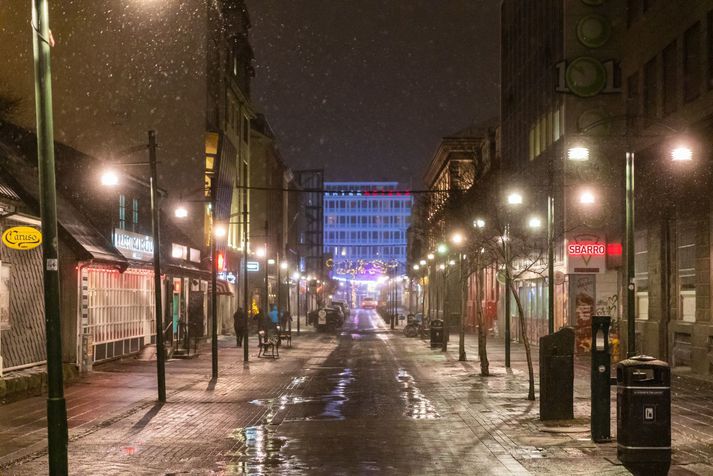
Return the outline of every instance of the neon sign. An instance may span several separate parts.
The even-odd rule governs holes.
[[[582,256],[586,255],[591,256],[606,256],[606,245],[602,243],[586,242],[575,242],[567,244],[568,255],[573,256]]]

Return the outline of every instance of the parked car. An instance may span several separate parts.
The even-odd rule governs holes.
[[[361,308],[364,309],[376,309],[377,305],[377,303],[375,299],[371,298],[363,298],[361,302]]]
[[[339,309],[331,307],[324,307],[309,313],[308,318],[308,323],[314,325],[318,331],[333,331],[339,328],[343,325],[344,321],[343,315]]]
[[[342,301],[332,301],[332,307],[339,308],[342,312],[345,318],[345,319],[349,317],[350,313],[350,309],[346,302]]]

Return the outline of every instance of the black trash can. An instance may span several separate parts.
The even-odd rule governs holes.
[[[667,474],[671,463],[671,379],[670,368],[668,364],[653,357],[641,355],[620,362],[617,366],[617,456],[624,466],[635,474],[645,473],[650,475]]]
[[[432,348],[437,347],[441,347],[443,342],[444,334],[444,325],[443,321],[439,319],[431,320],[430,327],[430,344]]]

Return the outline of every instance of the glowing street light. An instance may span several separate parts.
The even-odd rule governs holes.
[[[176,218],[186,218],[188,215],[188,211],[185,206],[181,205],[180,205],[175,209],[174,214]]]
[[[256,250],[256,256],[261,257],[265,257],[266,255],[266,251],[265,247],[261,247]]]
[[[422,259],[422,260],[419,261],[419,265],[422,266],[426,266],[427,262],[427,261]]]
[[[227,228],[223,225],[217,224],[219,225],[215,225],[214,232],[216,238],[222,238],[226,236],[227,232]]]
[[[119,185],[119,176],[115,171],[110,169],[103,172],[100,178],[101,185],[106,186],[113,187]]]
[[[579,198],[579,203],[583,205],[591,205],[595,203],[596,202],[596,198],[594,194],[590,191],[589,190],[585,190],[580,193]]]
[[[465,241],[465,239],[464,235],[460,232],[454,232],[451,236],[450,240],[454,245],[459,246]]]
[[[519,193],[517,192],[513,192],[508,195],[507,200],[508,204],[511,205],[519,205],[523,203],[523,196]]]
[[[476,228],[480,229],[484,228],[486,224],[485,220],[481,219],[482,218],[478,218],[473,221],[473,226]]]
[[[418,264],[414,264],[412,268],[415,272],[416,271],[420,270],[420,265]]]
[[[437,246],[437,252],[440,254],[444,254],[446,253],[448,249],[446,244],[442,243],[439,243]]]
[[[532,229],[537,229],[541,228],[542,224],[542,222],[540,218],[536,216],[534,216],[529,218],[528,223],[528,227]]]
[[[679,146],[672,149],[671,154],[671,160],[678,162],[687,162],[693,160],[693,153],[691,148],[684,146]]]
[[[589,149],[585,147],[581,146],[577,146],[568,149],[568,159],[572,161],[589,161]]]
[[[429,253],[427,256],[427,258],[429,261],[433,261],[435,259],[435,255],[433,253]]]
[[[287,270],[289,266],[290,265],[286,262],[281,262],[280,264],[280,268],[283,270]]]
[[[274,265],[276,263],[275,259],[270,258],[270,260],[269,258],[267,262],[268,264],[269,265]]]

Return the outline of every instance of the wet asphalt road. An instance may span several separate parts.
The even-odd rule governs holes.
[[[388,327],[374,310],[353,310],[351,317],[339,333],[336,349],[319,365],[306,368],[304,377],[296,381],[290,392],[279,399],[252,402],[269,407],[269,422],[264,426],[255,428],[258,434],[245,436],[245,451],[233,468],[236,472],[254,474],[359,474],[378,472],[389,474],[520,474],[517,463],[508,468],[492,456],[481,459],[477,469],[470,458],[459,460],[451,447],[460,445],[459,438],[467,445],[478,443],[475,435],[457,435],[449,431],[449,422],[443,421],[435,405],[424,393],[408,361],[396,350],[392,341],[401,338],[387,332]],[[465,451],[474,457],[478,456],[470,447]],[[447,440],[444,448],[441,442]]]

